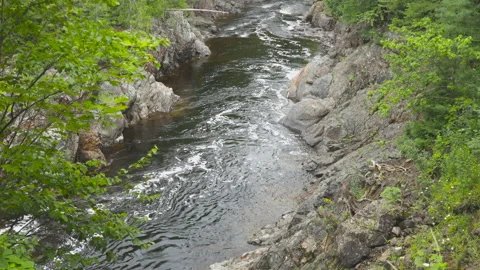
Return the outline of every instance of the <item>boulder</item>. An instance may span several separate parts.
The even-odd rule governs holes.
[[[296,132],[301,133],[305,131],[309,127],[317,123],[324,117],[334,108],[335,102],[331,99],[317,99],[305,98],[300,101],[292,106],[292,107],[285,117],[280,121],[282,124]]]
[[[358,212],[351,218],[341,224],[336,233],[337,251],[339,261],[342,266],[348,268],[353,267],[369,254],[373,248],[387,244],[387,240],[393,237],[392,230],[397,223],[402,219],[400,213],[396,207],[383,200],[377,200],[372,202],[364,208]]]
[[[310,96],[318,98],[326,98],[329,92],[329,88],[333,80],[333,75],[330,73],[334,64],[334,60],[327,56],[324,56],[316,58],[310,63],[305,66],[293,79],[288,89],[288,98],[294,101],[298,101],[306,97]]]
[[[150,114],[161,112],[170,112],[173,108],[180,98],[174,94],[172,88],[167,87],[162,83],[156,81],[152,74],[147,79],[136,82],[133,86],[136,90],[136,99],[133,105],[127,110],[126,115],[128,120],[128,124],[133,124],[142,119],[146,119]]]
[[[109,83],[102,84],[99,95],[105,95],[111,98],[125,96],[129,99],[126,104],[128,107],[123,114],[119,113],[116,115],[110,116],[100,122],[96,123],[92,126],[92,131],[97,133],[100,141],[99,146],[103,147],[107,147],[119,141],[125,127],[129,125],[134,124],[140,120],[148,118],[150,114],[161,112],[170,112],[180,97],[174,94],[172,89],[167,87],[162,83],[156,81],[153,75],[146,74],[145,78],[134,83],[124,83],[119,86],[114,86]]]

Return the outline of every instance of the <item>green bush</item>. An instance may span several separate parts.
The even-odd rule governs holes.
[[[390,203],[390,204],[394,204],[398,202],[401,198],[401,191],[399,188],[395,187],[386,187],[382,193],[381,193],[380,197],[384,199]]]

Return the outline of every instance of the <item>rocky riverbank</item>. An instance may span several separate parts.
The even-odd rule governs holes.
[[[113,86],[109,84],[103,84],[101,94],[113,97],[124,96],[128,98],[128,108],[121,114],[111,119],[106,119],[101,123],[95,123],[90,130],[71,136],[64,146],[66,152],[70,155],[71,159],[83,162],[93,159],[106,160],[103,149],[123,140],[122,132],[125,128],[147,118],[153,114],[160,113],[167,113],[173,110],[180,97],[175,94],[173,89],[166,86],[161,82],[166,76],[171,74],[183,63],[199,57],[208,57],[211,53],[209,48],[205,44],[205,39],[216,33],[217,27],[215,23],[219,13],[209,12],[198,12],[186,15],[183,11],[167,11],[164,18],[154,21],[151,34],[162,38],[166,38],[171,42],[169,47],[160,47],[152,54],[161,65],[160,69],[149,65],[145,70],[145,79],[132,83],[125,83],[119,86]],[[231,14],[238,14],[247,3],[262,0],[244,0],[240,1],[224,0],[201,0],[194,3],[193,8],[217,11],[221,11]]]
[[[316,1],[304,18],[317,29],[314,33],[325,36],[334,35],[329,54],[317,57],[299,72],[284,95],[294,102],[281,123],[300,135],[316,151],[304,164],[305,168],[317,177],[305,190],[307,195],[295,211],[284,214],[276,224],[266,226],[252,236],[249,243],[260,247],[240,257],[212,265],[211,270],[238,269],[342,269],[346,268],[367,269],[390,267],[395,270],[394,263],[406,265],[411,263],[404,251],[404,243],[417,229],[428,222],[427,218],[411,209],[411,189],[415,188],[416,169],[411,161],[403,159],[393,142],[402,132],[409,115],[399,106],[386,118],[373,111],[368,93],[391,76],[387,64],[383,59],[384,50],[373,42],[362,38],[362,33],[369,27],[365,25],[350,26],[336,21],[324,13],[324,2]],[[397,193],[397,187],[401,187],[402,193]]]

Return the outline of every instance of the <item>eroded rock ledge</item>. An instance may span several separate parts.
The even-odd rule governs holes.
[[[317,177],[308,189],[310,193],[294,212],[287,213],[275,224],[266,226],[253,235],[248,242],[261,247],[240,257],[211,265],[210,270],[241,269],[341,269],[347,268],[369,269],[375,266],[383,266],[391,263],[388,259],[390,254],[400,257],[405,255],[400,244],[402,237],[412,233],[416,227],[426,222],[426,218],[410,210],[408,202],[408,192],[417,173],[411,161],[403,159],[393,143],[394,139],[401,134],[408,117],[399,106],[389,117],[383,117],[371,111],[372,105],[367,93],[392,76],[383,58],[384,50],[374,43],[363,39],[361,34],[366,25],[351,26],[335,21],[323,12],[324,6],[323,1],[316,1],[304,19],[322,31],[330,31],[334,34],[332,48],[328,54],[316,57],[293,79],[285,94],[294,103],[281,123],[300,135],[316,151],[304,164],[305,168]],[[393,197],[385,199],[379,196],[387,186],[405,189],[403,204],[398,204]]]

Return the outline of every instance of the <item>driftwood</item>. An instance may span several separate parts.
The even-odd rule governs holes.
[[[213,10],[205,9],[194,9],[190,8],[188,9],[167,9],[167,11],[192,11],[205,12],[218,13],[229,14],[229,12]]]

